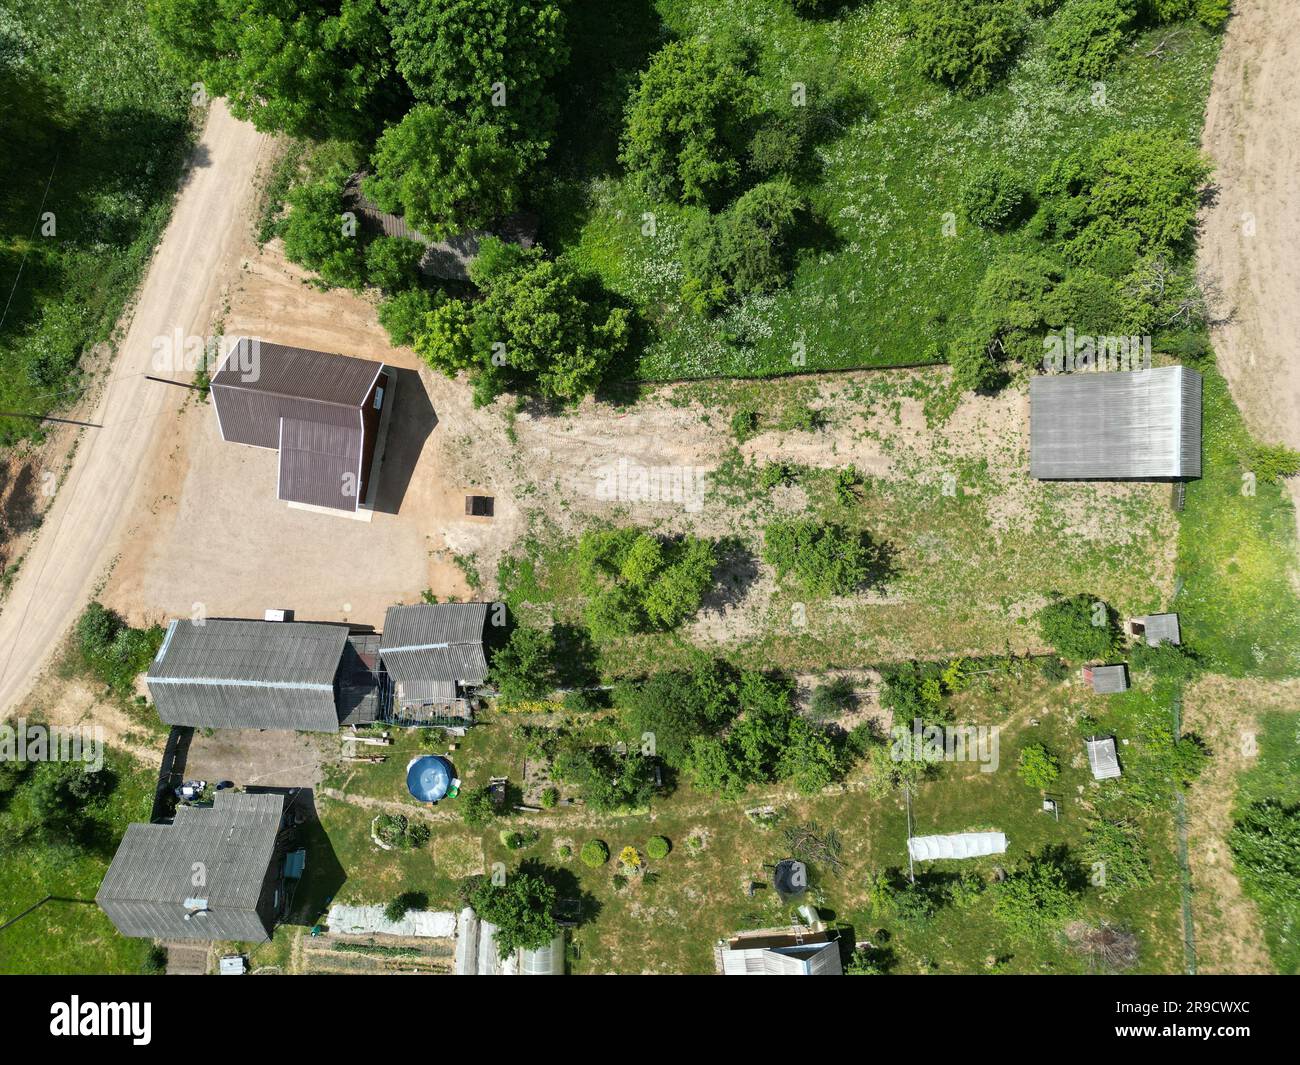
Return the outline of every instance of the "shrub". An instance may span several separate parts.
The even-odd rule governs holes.
[[[1067,75],[1083,80],[1093,80],[1102,76],[1114,62],[1123,46],[1134,23],[1136,11],[1134,0],[1066,0],[1049,25],[1048,45],[1058,64]]]
[[[619,859],[620,866],[625,869],[631,871],[635,871],[640,869],[642,860],[639,851],[634,847],[629,845],[624,847],[620,852]]]
[[[643,809],[653,792],[655,784],[653,766],[650,760],[635,753],[621,755],[605,748],[593,749],[570,749],[561,751],[554,760],[552,768],[556,778],[577,788],[584,803],[596,812]]]
[[[1080,891],[1064,866],[1062,855],[1044,854],[1031,857],[1025,865],[995,886],[994,913],[1013,934],[1025,939],[1042,939],[1078,912]]]
[[[156,625],[147,630],[131,628],[120,615],[93,600],[81,615],[74,629],[74,642],[83,664],[92,674],[120,697],[127,698],[133,693],[137,676],[148,669],[151,661],[161,645],[165,632]]]
[[[551,809],[557,806],[559,799],[559,793],[557,789],[553,787],[548,787],[543,790],[540,796],[540,804],[543,809]]]
[[[609,849],[606,843],[598,839],[588,840],[581,849],[580,858],[583,864],[591,868],[597,868],[605,864],[609,859]]]
[[[577,560],[581,587],[588,600],[587,622],[596,640],[643,631],[672,629],[698,610],[706,590],[712,585],[716,558],[712,542],[688,536],[666,542],[638,528],[592,530],[583,534],[577,547]]]
[[[608,698],[606,692],[581,689],[575,689],[565,693],[562,702],[564,709],[572,713],[594,713],[606,708],[608,704]]]
[[[1090,824],[1083,847],[1083,858],[1101,875],[1093,878],[1103,899],[1114,900],[1133,888],[1145,886],[1153,882],[1153,874],[1142,834],[1127,820],[1097,819]]]
[[[428,898],[425,893],[416,891],[406,891],[393,898],[385,907],[384,912],[385,919],[394,923],[401,921],[409,912],[423,910],[428,904]]]
[[[1292,909],[1300,896],[1300,806],[1286,806],[1274,799],[1251,804],[1236,821],[1228,837],[1228,843],[1243,880],[1251,892]]]
[[[1026,34],[1026,24],[1017,0],[913,0],[912,28],[921,69],[931,78],[967,96],[979,95],[992,87],[1010,66]]]
[[[1045,789],[1051,787],[1059,777],[1059,760],[1044,745],[1035,743],[1022,748],[1018,761],[1017,772],[1023,782],[1034,789]]]
[[[762,177],[793,173],[801,166],[806,156],[812,135],[813,109],[806,106],[791,106],[764,116],[749,143],[748,158],[750,172]]]
[[[795,470],[785,463],[771,462],[764,465],[759,472],[759,486],[765,489],[769,489],[793,483],[797,477]]]
[[[778,579],[792,573],[805,591],[813,595],[849,595],[869,578],[876,555],[865,535],[838,525],[828,525],[813,521],[779,521],[768,525],[764,531],[763,558],[777,570]]]
[[[562,844],[556,850],[557,856],[562,860],[567,860],[572,857],[572,847],[566,844]]]
[[[967,217],[976,224],[986,228],[998,230],[1006,228],[1023,219],[1029,200],[1030,191],[1027,184],[1017,171],[998,163],[978,169],[962,192],[962,201]]]
[[[1270,484],[1277,484],[1281,479],[1296,476],[1300,471],[1300,452],[1285,445],[1271,445],[1257,444],[1252,446],[1248,459],[1249,470],[1256,475],[1257,480]]]
[[[503,846],[510,850],[516,850],[521,849],[526,846],[527,842],[523,834],[517,831],[503,830],[499,834],[499,839]]]
[[[661,836],[654,836],[649,839],[646,844],[646,851],[647,857],[651,860],[659,861],[667,857],[671,849],[670,841],[665,837]]]
[[[732,434],[738,443],[743,443],[757,433],[760,420],[757,412],[745,409],[736,411],[732,417],[730,425]]]
[[[817,686],[812,693],[810,707],[813,718],[823,721],[832,720],[853,709],[857,702],[854,685],[848,677],[836,677]]]
[[[463,795],[462,816],[466,825],[477,828],[487,824],[496,816],[496,807],[492,801],[491,794],[487,786],[481,786]]]
[[[1118,648],[1119,638],[1114,611],[1105,603],[1086,593],[1066,599],[1059,599],[1042,608],[1037,615],[1040,632],[1043,638],[1066,658],[1075,661],[1101,660],[1110,657]]]

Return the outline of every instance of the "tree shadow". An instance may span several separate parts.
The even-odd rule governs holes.
[[[701,609],[722,612],[742,602],[761,573],[759,561],[752,551],[737,537],[726,537],[718,541],[715,551],[717,562],[713,575],[714,579],[701,602]]]

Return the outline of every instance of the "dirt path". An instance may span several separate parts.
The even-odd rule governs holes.
[[[1271,973],[1276,971],[1262,937],[1258,907],[1241,889],[1226,840],[1232,825],[1238,775],[1251,767],[1258,753],[1254,741],[1261,712],[1293,711],[1300,701],[1300,681],[1274,683],[1207,676],[1186,691],[1184,706],[1184,728],[1206,741],[1212,755],[1206,768],[1188,793],[1189,851],[1194,889],[1193,906],[1199,972],[1208,973]]]
[[[1300,449],[1300,263],[1293,254],[1300,210],[1300,24],[1293,0],[1240,0],[1229,24],[1208,103],[1202,146],[1216,166],[1217,201],[1204,212],[1200,256],[1201,276],[1220,286],[1222,310],[1232,319],[1214,331],[1217,358],[1251,430],[1266,442],[1281,442]],[[1300,478],[1288,482],[1293,498],[1300,502]]]
[[[269,141],[249,125],[232,119],[221,101],[215,101],[195,149],[170,222],[144,280],[108,384],[89,420],[104,427],[85,431],[72,466],[0,614],[0,714],[7,714],[29,691],[39,671],[121,547],[123,519],[146,471],[144,459],[156,435],[170,433],[184,391],[145,380],[144,374],[154,372],[154,340],[178,330],[185,336],[207,333],[221,284],[244,234],[244,219],[259,159]],[[159,375],[181,378],[179,371]]]

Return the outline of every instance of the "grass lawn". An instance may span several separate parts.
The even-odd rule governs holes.
[[[0,974],[127,974],[140,972],[151,946],[151,941],[121,937],[93,900],[113,854],[129,822],[148,821],[153,795],[153,773],[120,753],[108,751],[105,768],[117,775],[117,786],[102,808],[92,810],[93,846],[59,845],[39,839],[24,839],[21,834],[30,821],[22,784],[0,811],[0,925],[48,894],[80,901],[49,902],[0,933]]]
[[[643,314],[652,327],[633,374],[648,381],[720,375],[759,376],[794,371],[794,344],[805,345],[807,370],[943,362],[940,348],[960,321],[989,262],[1030,242],[1025,234],[996,235],[969,224],[960,213],[959,191],[973,169],[988,161],[1007,163],[1034,180],[1055,160],[1117,130],[1163,128],[1197,139],[1220,39],[1194,25],[1138,36],[1106,77],[1104,102],[1094,97],[1092,86],[1064,83],[1046,53],[1041,19],[1009,79],[984,97],[970,101],[947,93],[918,73],[902,29],[903,0],[847,6],[837,18],[800,19],[786,0],[743,0],[725,5],[697,0],[616,0],[591,19],[574,12],[576,39],[567,111],[574,116],[561,128],[555,162],[559,177],[536,198],[544,205],[542,242],[555,251],[568,250]],[[752,41],[762,104],[773,111],[788,105],[794,82],[806,84],[813,104],[820,85],[850,92],[864,101],[817,149],[817,170],[799,181],[826,233],[802,251],[792,285],[776,294],[749,298],[719,319],[702,319],[689,313],[677,296],[683,273],[677,250],[686,217],[682,209],[645,199],[619,171],[614,135],[633,75],[666,38],[694,35]],[[1162,59],[1149,58],[1154,37],[1167,41]],[[641,235],[647,211],[655,216],[654,236]],[[948,213],[956,218],[955,233],[944,235]],[[622,32],[610,35],[611,16]]]
[[[1212,369],[1204,377],[1203,436],[1203,478],[1188,484],[1185,511],[1181,516],[1177,573],[1183,582],[1174,607],[1179,611],[1185,639],[1209,659],[1213,669],[1233,676],[1285,677],[1300,674],[1300,604],[1295,577],[1296,540],[1293,507],[1281,485],[1256,482],[1252,496],[1243,477],[1247,472],[1251,439],[1221,375]]]
[[[69,403],[82,350],[108,338],[168,219],[190,129],[188,85],[164,70],[144,17],[144,0],[7,0],[0,10],[0,43],[15,60],[0,71],[5,99],[0,138],[5,145],[7,188],[0,210],[0,281],[5,297],[12,296],[0,335],[0,409],[45,411]],[[9,442],[33,430],[28,419],[0,419],[0,442]]]

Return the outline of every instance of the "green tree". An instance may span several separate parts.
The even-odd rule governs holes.
[[[492,801],[491,794],[487,786],[481,786],[462,795],[461,802],[462,817],[466,825],[477,828],[488,824],[496,815],[496,808]]]
[[[667,766],[680,769],[686,765],[693,737],[717,734],[734,713],[734,688],[725,681],[711,662],[702,659],[692,671],[668,671],[655,674],[640,682],[622,682],[615,688],[615,698],[627,732],[639,744],[646,735],[653,737],[654,752]]]
[[[518,950],[540,949],[549,945],[561,930],[553,915],[556,896],[555,888],[539,875],[517,871],[507,876],[503,884],[495,884],[491,878],[482,878],[469,892],[467,901],[481,920],[496,926],[495,940],[499,956],[503,961]]]
[[[320,180],[296,186],[288,195],[290,211],[283,228],[284,249],[287,259],[316,272],[327,284],[355,289],[361,288],[365,279],[364,256],[354,220],[345,218],[342,192],[345,175],[336,169]]]
[[[813,794],[834,783],[842,777],[844,772],[844,760],[834,741],[826,731],[801,717],[795,715],[790,721],[785,745],[776,771],[781,778],[790,780],[799,792]]]
[[[569,54],[566,38],[565,0],[385,0],[397,68],[417,99],[510,131],[513,140],[533,143],[524,154],[536,162],[545,147],[556,117],[556,108],[547,83],[567,65]]]
[[[496,651],[492,657],[490,676],[497,689],[506,700],[524,700],[549,695],[554,687],[554,665],[555,643],[551,631],[520,625],[513,629],[505,645]]]
[[[430,367],[450,376],[477,366],[477,362],[473,347],[473,311],[466,301],[449,297],[438,303],[425,315],[422,323],[416,326],[414,349]]]
[[[386,295],[392,295],[412,288],[418,284],[420,276],[419,265],[425,250],[421,242],[401,237],[380,236],[369,243],[365,251],[365,272],[369,284],[380,289]]]
[[[588,599],[587,621],[591,632],[599,639],[654,629],[670,630],[698,611],[705,592],[711,586],[717,558],[711,542],[687,536],[667,542],[632,526],[620,529],[587,531],[579,541],[576,554],[581,589]]]
[[[298,136],[356,138],[370,133],[376,117],[391,109],[394,99],[391,47],[379,0],[340,0],[334,4],[304,0],[147,0],[147,17],[164,54],[190,79],[202,83],[208,96],[225,96],[234,116],[252,121],[259,130],[288,133]]]
[[[753,112],[753,92],[747,76],[736,61],[699,35],[668,43],[652,59],[632,95],[627,111],[621,158],[630,170],[637,171],[654,194],[696,204],[708,203],[734,184],[740,175],[746,125]]]
[[[1132,0],[1066,0],[1049,25],[1048,36],[1049,47],[1060,68],[1072,77],[1083,80],[1094,80],[1101,77],[1116,60],[1135,22],[1137,4]]]
[[[499,127],[459,116],[443,107],[418,103],[397,123],[387,127],[377,141],[372,159],[375,173],[365,181],[365,190],[383,210],[403,214],[408,223],[434,239],[454,235],[468,228],[486,226],[517,208],[518,182],[526,162]]]
[[[699,311],[709,310],[731,297],[774,290],[787,280],[791,266],[793,233],[807,204],[786,178],[759,184],[739,197],[728,209],[714,218],[705,213],[697,214],[683,236],[683,258],[686,274],[683,297]]]
[[[914,0],[911,16],[912,28],[920,67],[929,77],[967,96],[979,95],[992,87],[1011,65],[1026,35],[1026,24],[1020,5],[1014,0]]]
[[[421,333],[427,329],[426,319],[435,306],[435,296],[431,291],[421,288],[410,288],[395,293],[380,303],[378,310],[378,320],[388,334],[391,343],[395,346],[405,346],[413,344]]]

